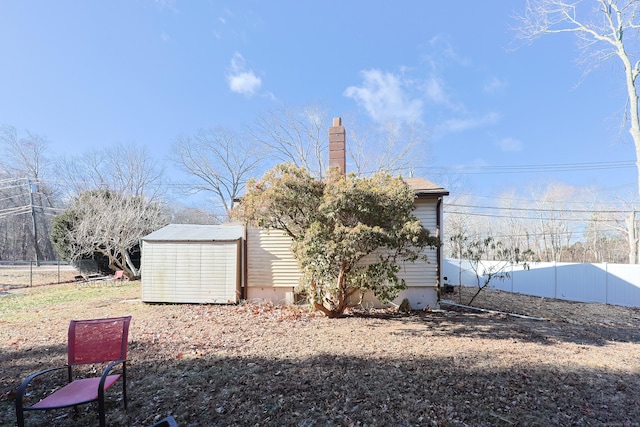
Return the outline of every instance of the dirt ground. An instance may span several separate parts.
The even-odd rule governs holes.
[[[640,310],[596,304],[574,303],[487,291],[474,302],[478,307],[527,315],[545,320],[531,320],[500,314],[450,308],[401,314],[390,310],[353,311],[343,318],[330,320],[300,307],[242,304],[236,306],[143,304],[139,299],[139,283],[121,285],[103,284],[109,291],[84,303],[58,301],[0,320],[0,426],[14,426],[13,394],[23,377],[42,368],[64,363],[68,319],[132,315],[129,352],[129,410],[124,412],[117,385],[110,394],[107,415],[109,426],[148,426],[170,414],[182,426],[640,426]],[[27,426],[97,426],[95,414],[82,408],[76,416],[71,409],[27,415]],[[445,297],[453,301],[468,302],[467,288]],[[75,287],[75,292],[84,292],[89,288],[74,284],[57,286]]]

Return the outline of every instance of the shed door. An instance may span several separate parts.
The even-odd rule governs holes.
[[[149,302],[201,303],[218,303],[237,302],[239,298],[238,262],[238,242],[143,242],[142,301]]]

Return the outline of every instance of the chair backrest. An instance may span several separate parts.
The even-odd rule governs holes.
[[[123,280],[124,276],[124,274],[123,270],[117,270],[116,272],[115,270],[114,279],[117,280]]]
[[[131,316],[126,317],[86,320],[71,320],[68,335],[68,365],[99,363],[126,359],[128,344],[128,333]]]

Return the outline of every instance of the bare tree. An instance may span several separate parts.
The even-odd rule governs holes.
[[[631,202],[620,202],[620,209],[631,213],[623,215],[619,212],[609,216],[611,220],[606,223],[608,229],[615,231],[627,242],[627,253],[628,263],[635,264],[639,262],[640,250],[640,224],[638,224],[637,217],[638,212]]]
[[[3,149],[2,164],[2,168],[8,173],[14,176],[25,176],[36,181],[41,178],[43,174],[50,164],[50,159],[48,153],[49,142],[47,138],[27,131],[25,137],[19,137],[18,133],[15,127],[9,126],[3,126],[0,132],[0,141]]]
[[[636,162],[638,169],[638,189],[640,193],[640,123],[637,78],[640,73],[640,52],[635,48],[640,32],[640,3],[636,0],[527,0],[524,15],[520,17],[519,38],[529,41],[546,34],[573,33],[578,37],[585,52],[591,58],[595,60],[597,65],[609,59],[617,57],[622,65],[627,93],[628,118],[630,122],[629,131],[636,149]]]
[[[625,222],[627,230],[628,241],[630,250],[629,255],[629,263],[638,263],[638,257],[640,242],[640,233],[637,220],[637,211],[634,209],[626,219]]]
[[[6,249],[13,246],[14,250],[4,252],[3,256],[15,259],[34,259],[37,263],[42,259],[51,259],[55,256],[48,237],[52,212],[56,204],[57,198],[56,188],[46,181],[51,171],[52,163],[49,154],[49,142],[46,137],[26,131],[24,135],[20,135],[14,126],[3,126],[0,130],[0,179],[6,180],[6,185],[0,185],[0,207],[3,219],[2,226],[5,230],[2,246]],[[20,243],[8,242],[9,237],[22,241]]]
[[[640,52],[635,46],[640,35],[640,3],[636,0],[527,0],[524,14],[520,17],[519,38],[529,41],[546,34],[571,33],[576,35],[589,59],[594,60],[596,66],[612,58],[618,58],[622,66],[627,95],[628,119],[630,123],[629,132],[635,145],[638,187],[638,193],[640,194],[640,111],[637,82],[640,72]],[[638,251],[637,210],[632,208],[627,221],[630,249],[629,254],[630,262],[638,263]]]
[[[445,256],[458,259],[462,259],[463,249],[461,240],[465,237],[476,236],[476,230],[483,227],[477,227],[475,219],[471,214],[471,210],[468,206],[472,205],[470,197],[465,196],[454,196],[454,199],[448,203],[449,208],[445,216],[445,227],[447,238],[443,243]]]
[[[146,148],[130,144],[117,144],[107,148],[88,151],[77,156],[65,158],[59,161],[58,174],[73,194],[79,194],[87,190],[100,189],[108,189],[135,197],[144,196],[153,200],[161,195],[165,187],[163,169],[149,153]]]
[[[573,236],[575,225],[575,217],[573,216],[571,207],[567,204],[575,194],[575,188],[560,184],[550,184],[544,192],[534,190],[532,196],[534,203],[532,210],[538,221],[537,234],[540,238],[539,243],[539,247],[537,252],[543,261],[562,261],[563,251],[569,246]]]
[[[186,224],[214,224],[219,223],[219,219],[212,213],[204,209],[195,207],[188,207],[176,204],[172,204],[171,206],[167,206],[167,215],[170,219],[169,223]]]
[[[605,262],[610,262],[617,263],[628,262],[628,254],[618,251],[619,247],[624,245],[624,237],[625,228],[618,228],[618,230],[611,226],[611,215],[603,209],[600,212],[596,211],[592,212],[586,224],[584,232],[583,255],[579,261],[584,262],[594,262],[598,263]]]
[[[401,173],[407,176],[412,175],[414,167],[418,164],[424,167],[427,155],[424,149],[426,144],[426,133],[418,120],[403,122],[392,120],[381,124],[364,129],[360,129],[357,123],[350,123],[346,126],[349,130],[347,148],[350,159],[353,163],[356,175],[370,175],[380,170],[386,170],[395,173]]]
[[[519,248],[527,250],[531,250],[536,238],[536,234],[531,219],[527,216],[531,210],[529,202],[523,203],[523,199],[519,198],[517,193],[512,190],[500,195],[499,201],[500,213],[495,219],[496,225],[496,234],[502,241],[505,246],[509,248]]]
[[[540,260],[570,262],[629,262],[628,251],[620,251],[634,235],[629,236],[627,223],[629,204],[622,203],[614,204],[613,200],[607,198],[606,205],[589,188],[577,188],[557,183],[532,190],[530,199],[512,192],[501,194],[498,206],[480,206],[471,199],[459,198],[445,206],[445,227],[448,235],[458,239],[444,244],[446,256],[458,258],[461,252],[460,239],[482,239],[488,237],[499,239],[504,249],[532,250]],[[490,246],[484,251],[483,256],[495,257]]]
[[[287,106],[274,109],[258,117],[255,123],[248,127],[248,132],[252,140],[261,145],[279,162],[290,162],[309,171],[315,177],[322,178],[327,169],[328,161],[328,141],[327,126],[328,120],[327,113],[322,106],[310,105],[299,108]]]
[[[94,190],[81,193],[65,211],[54,219],[51,237],[60,255],[71,262],[93,257],[96,253],[106,257],[112,270],[123,270],[126,276],[132,279],[140,276],[139,265],[132,258],[133,251],[138,251],[141,238],[167,224],[167,220],[161,203],[150,201],[144,198],[126,195],[108,190]]]
[[[220,128],[199,130],[193,137],[179,137],[174,141],[172,157],[175,163],[184,171],[194,178],[194,182],[189,185],[189,190],[193,192],[203,191],[213,193],[216,200],[223,210],[223,219],[229,220],[235,199],[240,196],[247,182],[259,166],[262,156],[259,148],[245,141],[230,129]]]

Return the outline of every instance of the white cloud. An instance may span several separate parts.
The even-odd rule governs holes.
[[[432,104],[445,107],[454,111],[460,111],[464,110],[464,106],[462,104],[454,102],[447,90],[445,82],[439,77],[432,75],[422,83],[424,93],[426,100]]]
[[[523,150],[523,145],[521,141],[517,139],[508,137],[500,140],[496,143],[499,148],[504,152],[518,152]]]
[[[429,40],[429,44],[436,49],[437,53],[435,57],[430,57],[432,66],[437,66],[440,60],[435,58],[446,58],[462,66],[467,67],[472,65],[472,61],[468,58],[462,55],[454,48],[449,39],[449,37],[443,34],[440,34],[433,37]]]
[[[168,32],[162,31],[160,36],[163,42],[169,42],[171,40],[171,36],[167,33]]]
[[[494,93],[502,90],[507,86],[506,82],[495,77],[488,82],[484,85],[483,90],[487,93]]]
[[[236,52],[233,56],[230,62],[229,72],[227,74],[227,80],[231,91],[250,97],[254,95],[261,87],[262,81],[260,77],[256,76],[254,72],[246,69],[245,60],[240,53]]]
[[[178,10],[176,6],[176,1],[174,0],[154,0],[155,4],[162,10],[167,9],[174,13],[178,12]]]
[[[448,104],[450,103],[448,94],[445,91],[443,83],[441,79],[434,77],[432,77],[427,80],[425,84],[426,94],[429,100],[437,104]]]
[[[361,86],[350,86],[344,91],[344,95],[355,100],[360,105],[364,107],[373,120],[380,122],[392,119],[401,120],[414,120],[422,116],[423,102],[418,99],[413,99],[406,93],[407,87],[410,83],[401,76],[374,69],[361,72],[364,79]]]
[[[501,117],[498,113],[492,112],[480,117],[456,118],[447,120],[436,126],[435,133],[439,135],[461,132],[476,128],[495,124],[500,121]]]

